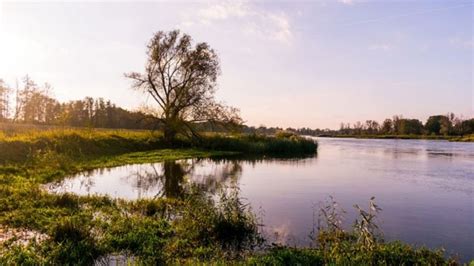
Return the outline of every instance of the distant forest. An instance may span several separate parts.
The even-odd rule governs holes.
[[[81,127],[110,128],[139,129],[153,129],[155,120],[153,116],[139,111],[129,111],[119,107],[109,101],[102,98],[95,99],[88,96],[82,100],[78,100],[61,103],[50,96],[51,91],[51,87],[48,83],[42,86],[37,85],[32,79],[26,76],[18,86],[14,89],[10,87],[0,79],[0,122],[7,122],[42,125],[51,125]]]
[[[4,122],[28,124],[104,128],[143,129],[157,129],[157,118],[145,111],[131,111],[118,107],[106,99],[86,97],[82,100],[78,100],[62,103],[50,96],[52,88],[47,84],[39,87],[30,77],[26,76],[14,89],[0,79],[0,122]],[[241,131],[248,133],[274,134],[280,131],[288,131],[303,135],[322,136],[393,135],[450,135],[457,136],[474,134],[474,118],[463,119],[451,113],[444,115],[433,115],[424,123],[417,119],[408,119],[398,115],[384,120],[381,124],[373,120],[369,120],[352,124],[343,122],[338,130],[323,129],[266,127],[262,126],[258,127],[242,126]],[[222,131],[227,130],[206,123],[197,125],[197,129],[201,131]]]
[[[474,118],[464,120],[451,113],[444,115],[438,115],[430,116],[424,124],[419,119],[408,119],[397,115],[392,118],[385,119],[382,124],[374,120],[367,120],[365,123],[357,122],[351,125],[350,123],[341,123],[340,128],[336,130],[327,129],[293,128],[267,127],[263,126],[257,127],[245,127],[244,131],[251,133],[274,134],[279,131],[287,131],[296,133],[301,135],[318,136],[361,136],[390,135],[415,135],[460,136],[474,134]]]
[[[424,135],[445,136],[461,136],[474,134],[474,119],[462,119],[451,113],[444,115],[438,115],[430,116],[424,125],[419,119],[407,119],[397,115],[392,118],[386,118],[381,125],[376,120],[367,120],[365,123],[357,122],[351,125],[350,123],[341,123],[339,130],[326,129],[296,128],[267,127],[262,125],[258,127],[243,126],[242,130],[247,133],[270,134],[275,134],[282,131],[292,132],[300,135],[315,136],[382,136]]]

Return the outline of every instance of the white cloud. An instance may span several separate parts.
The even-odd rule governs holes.
[[[223,20],[231,18],[239,18],[244,17],[250,14],[250,10],[246,3],[242,2],[235,1],[233,2],[228,2],[213,4],[210,5],[205,8],[198,10],[198,17],[200,18],[201,22],[206,23],[210,22],[214,20]]]
[[[178,26],[185,27],[189,27],[199,25],[214,25],[221,22],[228,21],[235,21],[242,25],[240,28],[243,34],[255,36],[277,41],[282,43],[289,44],[293,36],[291,23],[289,18],[284,11],[276,12],[260,9],[246,1],[229,1],[221,3],[210,3],[194,12],[185,14],[182,21]]]
[[[288,17],[283,13],[279,14],[273,14],[269,15],[269,19],[270,19],[272,25],[274,26],[273,37],[277,40],[288,43],[291,39],[292,35],[290,23]]]

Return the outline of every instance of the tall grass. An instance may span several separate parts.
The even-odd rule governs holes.
[[[144,131],[110,130],[60,129],[62,130],[55,129],[51,130],[30,131],[7,135],[6,134],[0,135],[0,163],[5,162],[24,162],[30,160],[36,156],[40,156],[49,152],[54,152],[66,156],[74,158],[79,158],[87,156],[98,156],[119,154],[128,152],[148,150],[162,148],[163,144],[158,136],[153,135],[149,132]]]
[[[163,141],[161,132],[124,130],[66,129],[47,129],[37,130],[33,129],[4,132],[0,130],[0,163],[15,162],[24,162],[52,152],[75,159],[86,157],[93,157],[166,148],[171,148]],[[174,147],[179,148],[196,148],[209,150],[230,151],[246,154],[262,154],[277,155],[300,154],[315,154],[317,147],[317,142],[296,136],[278,136],[274,137],[255,135],[245,135],[227,136],[215,134],[207,134],[197,140],[191,140],[179,138]]]
[[[386,243],[381,239],[381,231],[377,223],[377,215],[382,209],[375,203],[374,198],[370,198],[368,209],[355,205],[358,216],[351,231],[344,230],[341,226],[344,212],[332,197],[319,211],[318,230],[313,238],[316,248],[297,248],[281,246],[272,247],[266,254],[250,257],[246,263],[250,265],[459,265],[455,258],[445,258],[443,250],[431,250],[423,247],[417,248],[397,241]]]
[[[224,136],[220,135],[213,135],[203,138],[196,146],[212,150],[235,151],[247,154],[256,154],[283,155],[301,155],[314,154],[317,150],[318,145],[315,141],[294,135],[288,136],[283,136],[279,135],[275,136],[269,136],[252,134],[250,135]]]
[[[471,135],[467,135],[459,137],[453,137],[452,141],[465,142],[474,142],[474,134],[469,134]]]
[[[0,265],[91,265],[96,261],[101,260],[112,254],[122,254],[135,260],[138,265],[150,265],[181,264],[191,259],[202,261],[211,261],[217,259],[233,260],[252,250],[261,242],[255,217],[236,192],[224,193],[217,200],[197,190],[191,190],[183,200],[158,199],[128,202],[97,197],[78,197],[80,208],[73,211],[68,209],[63,214],[55,213],[54,218],[43,221],[43,226],[49,237],[41,243],[34,242],[27,245],[20,245],[13,243],[0,243]]]

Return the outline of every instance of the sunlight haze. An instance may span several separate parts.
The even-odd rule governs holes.
[[[16,79],[20,79],[27,74],[40,84],[47,82],[53,86],[53,95],[61,101],[81,99],[86,96],[103,97],[129,109],[135,109],[146,103],[153,104],[146,95],[131,91],[131,83],[122,74],[132,71],[142,72],[144,68],[146,44],[155,32],[177,29],[192,36],[195,42],[207,42],[219,55],[222,73],[218,80],[218,99],[241,110],[242,117],[248,125],[324,128],[338,128],[341,122],[353,122],[371,119],[380,121],[397,114],[426,121],[429,115],[451,112],[466,117],[473,116],[473,2],[469,1],[343,1],[268,1],[180,2],[114,3],[110,2],[26,3],[0,2],[0,77],[14,88]]]

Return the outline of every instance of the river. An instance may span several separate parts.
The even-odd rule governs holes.
[[[223,185],[234,185],[239,187],[242,195],[251,205],[264,224],[264,231],[271,240],[292,245],[310,245],[309,235],[315,223],[314,215],[323,201],[332,196],[346,212],[344,226],[349,229],[356,216],[354,203],[366,208],[372,195],[383,210],[378,219],[385,240],[400,240],[417,245],[425,245],[432,248],[444,247],[450,255],[456,251],[463,261],[474,258],[474,200],[473,196],[474,180],[474,144],[443,141],[414,140],[339,139],[329,138],[319,138],[318,154],[314,157],[301,159],[220,159],[184,160],[172,162],[126,166],[93,171],[68,178],[50,187],[53,192],[67,191],[83,195],[95,193],[130,199],[153,197],[179,197],[185,190],[186,184],[194,184],[211,193],[215,193]]]

